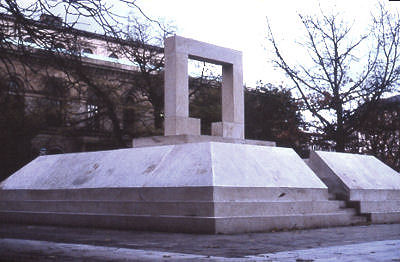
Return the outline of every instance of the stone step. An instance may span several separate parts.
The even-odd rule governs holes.
[[[400,211],[398,212],[373,212],[368,215],[370,215],[370,219],[372,223],[400,223]]]
[[[36,211],[41,212],[55,212],[72,213],[115,214],[138,215],[166,215],[189,216],[214,216],[213,202],[193,202],[189,201],[183,202],[174,202],[170,201],[160,202],[136,201],[81,201],[77,200],[73,201],[53,200],[32,200],[30,201],[0,201],[0,210],[27,211],[32,212]]]
[[[207,187],[143,187],[141,188],[96,188],[74,189],[52,189],[34,190],[26,189],[4,190],[0,190],[0,200],[72,200],[80,200],[119,201],[156,201],[161,199],[166,201],[183,200],[189,201],[193,200],[198,201],[212,201],[213,197],[213,187]]]
[[[218,186],[214,187],[152,187],[130,188],[96,188],[74,189],[54,189],[32,190],[26,189],[4,190],[0,190],[0,200],[45,200],[49,199],[56,200],[97,200],[142,201],[157,201],[161,200],[166,201],[235,201],[239,199],[243,201],[288,201],[292,200],[299,201],[304,200],[308,201],[319,200],[328,200],[328,190],[319,188],[304,188],[252,187],[223,187]]]
[[[400,212],[400,200],[389,200],[385,201],[361,201],[359,202],[360,210],[361,213],[382,212]]]
[[[328,193],[328,199],[331,200],[336,200],[337,199],[335,194],[333,193]]]
[[[295,214],[322,213],[328,213],[339,212],[355,214],[357,212],[353,209],[344,209],[346,203],[343,201],[298,201],[250,202],[243,201],[227,202],[209,202],[205,201],[201,202],[185,201],[176,202],[168,201],[159,202],[139,201],[73,201],[51,200],[28,200],[24,201],[0,201],[0,210],[54,212],[83,213],[131,214],[142,215],[168,215],[191,216],[243,216],[247,215],[254,216]]]
[[[329,195],[327,189],[315,188],[296,188],[274,187],[214,187],[214,201],[235,201],[239,199],[242,201],[307,201],[313,201],[328,200]]]
[[[11,223],[34,224],[85,227],[123,229],[153,231],[180,232],[193,233],[233,233],[256,232],[289,229],[340,226],[358,224],[366,222],[366,218],[343,213],[318,214],[298,215],[276,216],[254,216],[232,217],[201,217],[179,216],[150,216],[106,214],[74,213],[48,212],[29,212],[7,211],[0,211],[0,220],[4,223]]]
[[[384,189],[353,189],[350,191],[350,195],[349,200],[352,201],[380,201],[395,200],[399,200],[400,202],[400,190],[392,189],[394,190]]]
[[[355,216],[350,214],[334,213],[329,214],[314,214],[291,216],[279,216],[244,218],[237,217],[233,218],[223,218],[217,221],[216,227],[217,233],[226,233],[224,234],[234,233],[236,230],[242,232],[256,232],[271,231],[285,229],[297,229],[314,228],[325,227],[344,226],[364,224],[367,223],[367,217]]]
[[[285,202],[281,201],[275,201],[273,202],[215,202],[214,208],[215,212],[215,216],[239,216],[243,215],[260,216],[266,216],[292,214],[301,214],[324,213],[342,212],[347,213],[356,214],[356,209],[345,209],[346,203],[343,201],[289,201]]]

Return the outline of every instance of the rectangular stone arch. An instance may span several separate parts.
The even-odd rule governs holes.
[[[192,118],[189,117],[188,64],[188,58],[208,62],[222,66],[222,122],[212,123],[212,135],[226,137],[244,139],[244,96],[243,87],[242,56],[242,52],[178,36],[173,36],[165,39],[165,83],[164,87],[165,95],[165,135],[201,135],[200,119]]]

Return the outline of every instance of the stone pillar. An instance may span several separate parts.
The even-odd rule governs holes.
[[[200,119],[189,118],[189,102],[188,79],[188,53],[178,49],[177,46],[177,42],[175,37],[170,37],[165,40],[165,63],[164,104],[165,111],[164,134],[165,136],[172,135],[179,135],[183,134],[192,135],[200,135]]]
[[[244,139],[244,96],[242,74],[242,68],[241,64],[236,64],[232,65],[223,65],[222,72],[222,122],[212,123],[212,135],[226,137]]]

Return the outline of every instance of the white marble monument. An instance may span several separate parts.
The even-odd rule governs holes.
[[[165,100],[165,136],[133,140],[135,148],[107,151],[41,156],[19,170],[0,184],[0,221],[5,222],[56,225],[98,227],[126,229],[201,233],[233,233],[267,231],[271,230],[346,225],[367,221],[365,217],[357,216],[353,209],[345,208],[345,202],[331,199],[327,187],[292,149],[269,146],[274,143],[244,140],[244,109],[241,52],[175,36],[166,39]],[[188,117],[188,93],[187,58],[203,60],[223,65],[222,106],[222,122],[212,124],[212,136],[200,136],[200,120]]]
[[[242,53],[237,51],[178,36],[173,36],[165,40],[165,130],[164,132],[165,136],[176,135],[200,135],[200,119],[189,118],[188,66],[188,60],[189,58],[212,63],[222,65],[222,122],[212,124],[212,135],[233,138],[244,139],[244,98],[243,83],[242,60]]]

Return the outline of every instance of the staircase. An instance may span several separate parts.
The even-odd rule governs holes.
[[[359,190],[351,193],[347,200],[350,207],[354,207],[358,213],[368,217],[368,221],[372,223],[400,223],[400,190],[376,190],[373,192],[369,192],[366,194],[365,190]]]
[[[347,208],[345,201],[332,199],[325,189],[308,190],[285,188],[274,189],[262,188],[250,188],[201,187],[199,188],[116,188],[70,190],[66,189],[54,190],[0,190],[0,222],[5,223],[16,223],[105,228],[197,233],[226,233],[267,231],[350,225],[364,223],[368,220],[365,216],[358,216],[355,208]]]

